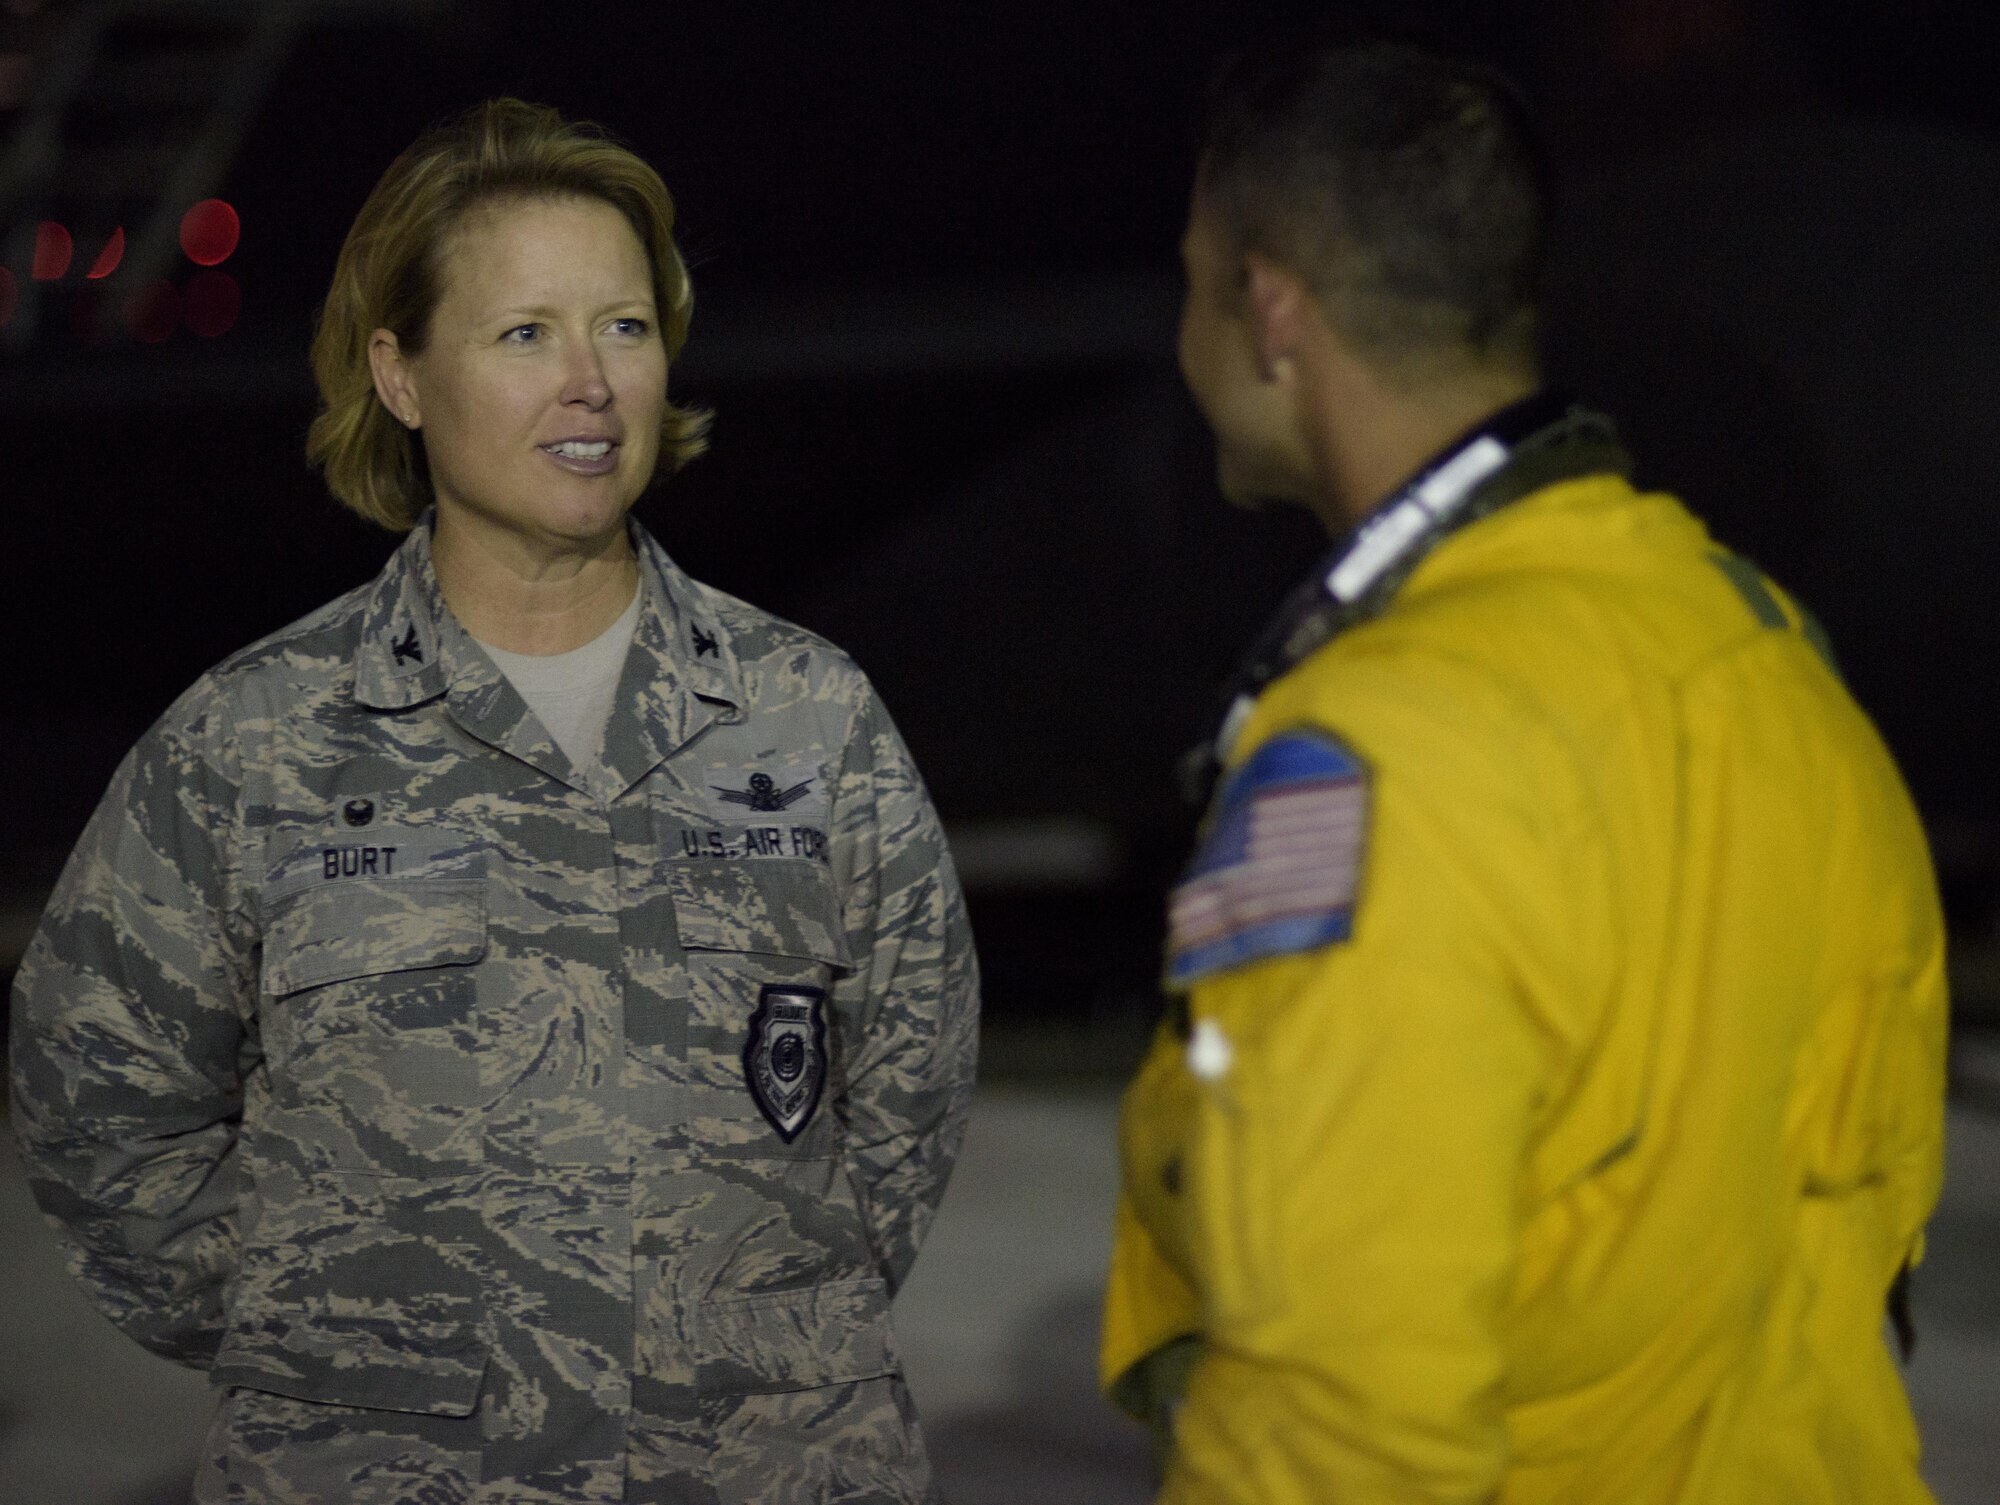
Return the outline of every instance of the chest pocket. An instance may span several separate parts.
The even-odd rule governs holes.
[[[340,880],[286,894],[272,904],[264,927],[261,1011],[277,1118],[317,1163],[398,1175],[428,1175],[456,1160],[475,1159],[483,1037],[473,968],[487,952],[486,884],[483,877]]]
[[[812,961],[841,974],[852,970],[831,875],[823,864],[809,859],[679,860],[670,864],[668,886],[682,945],[691,952],[739,952]]]
[[[833,1152],[832,1116],[825,1104],[840,1076],[842,1031],[831,1001],[833,983],[853,970],[831,874],[820,861],[787,859],[682,859],[669,862],[666,884],[686,961],[691,1130],[712,1154],[816,1159]]]

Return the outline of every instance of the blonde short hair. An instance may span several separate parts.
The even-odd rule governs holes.
[[[389,328],[406,354],[422,353],[440,296],[439,265],[448,237],[471,209],[497,199],[581,197],[603,201],[624,214],[648,254],[662,335],[670,361],[684,344],[693,307],[687,268],[673,239],[674,204],[657,172],[594,124],[565,121],[554,109],[501,97],[426,132],[391,164],[362,207],[341,248],[310,352],[322,405],[307,434],[306,453],[337,499],[357,514],[396,532],[411,529],[431,498],[428,476],[421,474],[414,437],[377,401],[367,349],[374,329]],[[710,413],[668,405],[663,418],[659,474],[671,474],[704,450]]]

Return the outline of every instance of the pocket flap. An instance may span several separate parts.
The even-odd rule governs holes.
[[[698,1387],[704,1394],[741,1394],[789,1391],[871,1378],[897,1371],[887,1288],[880,1279],[868,1278],[805,1290],[778,1292],[708,1303],[696,1310],[692,1324]]]
[[[236,1323],[226,1337],[210,1376],[213,1385],[252,1388],[305,1401],[455,1417],[470,1416],[476,1407],[487,1362],[487,1346],[472,1324],[303,1313],[280,1313]]]
[[[263,978],[266,991],[280,995],[319,985],[383,973],[478,962],[487,948],[484,879],[470,878],[346,882],[301,892],[283,901],[267,922],[263,943]]]
[[[822,863],[808,859],[773,858],[724,860],[676,859],[668,864],[667,883],[683,948],[761,953],[812,959],[848,972],[852,969],[831,874]]]

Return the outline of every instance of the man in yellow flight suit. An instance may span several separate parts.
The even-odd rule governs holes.
[[[1941,922],[1923,834],[1891,758],[1833,670],[1810,618],[1668,496],[1636,492],[1608,422],[1541,393],[1532,349],[1545,195],[1526,127],[1508,89],[1482,70],[1381,42],[1287,48],[1243,59],[1219,81],[1188,224],[1181,368],[1218,441],[1221,487],[1233,501],[1307,504],[1343,543],[1289,602],[1242,671],[1212,752],[1205,824],[1169,916],[1170,1019],[1125,1100],[1122,1189],[1101,1356],[1109,1393],[1162,1428],[1171,1505],[1902,1505],[1930,1500],[1885,1320],[1940,1184],[1945,1015]]]

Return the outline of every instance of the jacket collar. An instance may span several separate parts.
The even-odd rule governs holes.
[[[1568,479],[1598,473],[1630,474],[1631,462],[1609,420],[1552,393],[1541,393],[1497,411],[1435,457],[1374,510],[1287,598],[1224,689],[1219,729],[1181,760],[1182,790],[1198,808],[1206,807],[1228,755],[1263,690],[1341,632],[1385,610],[1430,552],[1473,523],[1533,493]]]
[[[426,513],[377,578],[366,599],[354,662],[354,699],[370,709],[399,712],[444,696],[449,714],[466,732],[559,780],[607,800],[615,798],[713,721],[741,719],[745,704],[742,671],[729,633],[698,589],[642,526],[627,520],[640,570],[643,605],[605,735],[603,765],[586,775],[572,768],[505,676],[449,610],[438,584],[431,554],[432,513]]]
[[[644,528],[630,522],[633,545],[641,566],[641,587],[646,596],[606,730],[601,772],[609,782],[600,797],[616,798],[712,723],[741,721],[748,707],[742,671],[730,634],[709,601]]]
[[[435,578],[430,549],[432,513],[426,512],[372,584],[362,612],[360,638],[354,655],[355,697],[359,704],[376,710],[402,710],[443,695],[451,679],[440,641],[440,624],[450,624],[457,658],[469,643],[444,604]]]

